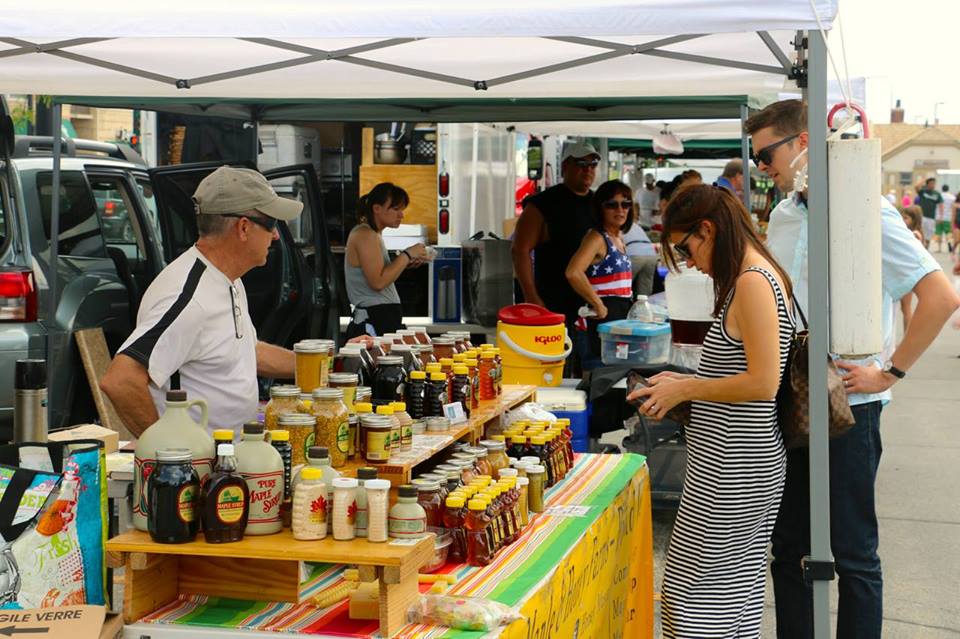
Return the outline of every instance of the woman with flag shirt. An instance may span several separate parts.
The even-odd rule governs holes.
[[[632,192],[629,186],[617,180],[611,180],[601,185],[593,196],[592,207],[594,226],[584,237],[576,254],[571,258],[565,274],[571,286],[593,309],[595,317],[578,322],[578,329],[587,331],[589,339],[580,341],[585,344],[579,354],[583,371],[590,370],[600,365],[600,341],[597,329],[600,322],[626,318],[632,302],[632,272],[630,259],[626,253],[623,236],[630,228],[633,222]]]

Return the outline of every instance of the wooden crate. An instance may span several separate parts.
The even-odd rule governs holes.
[[[300,562],[345,563],[359,565],[361,579],[365,581],[380,580],[380,633],[387,637],[393,636],[406,622],[406,610],[418,594],[418,571],[433,555],[434,540],[431,534],[412,545],[395,545],[391,543],[372,543],[364,539],[337,542],[331,538],[307,542],[294,540],[290,531],[286,529],[276,535],[247,536],[240,542],[224,544],[208,544],[200,537],[194,542],[183,544],[156,544],[142,531],[129,531],[107,541],[107,552],[123,560],[125,581],[123,611],[125,623],[133,623],[183,594],[199,594],[262,601],[298,602],[300,598]]]

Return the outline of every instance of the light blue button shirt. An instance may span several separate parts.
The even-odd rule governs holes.
[[[895,302],[911,291],[922,278],[931,272],[940,270],[940,266],[906,226],[900,214],[885,198],[881,198],[882,280],[883,297],[882,308],[883,352],[865,359],[849,361],[857,365],[873,365],[879,368],[895,352]],[[780,201],[771,214],[767,232],[767,245],[780,264],[787,269],[792,281],[797,301],[805,312],[808,307],[808,208],[797,196]],[[874,394],[851,394],[849,399],[851,406],[877,401],[888,402],[892,396],[891,391]]]

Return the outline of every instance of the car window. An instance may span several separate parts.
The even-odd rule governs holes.
[[[5,247],[8,234],[7,227],[8,223],[7,218],[7,208],[8,192],[5,173],[0,172],[0,248]]]
[[[97,210],[97,203],[82,172],[76,171],[64,171],[60,173],[59,206],[59,254],[80,257],[106,257],[107,255]],[[52,172],[39,172],[36,179],[37,194],[40,205],[42,223],[45,237],[49,241],[51,237]]]
[[[105,241],[109,245],[138,245],[134,218],[136,214],[131,196],[123,179],[118,176],[101,177],[97,176],[87,176],[96,202]]]
[[[309,253],[313,251],[314,215],[304,176],[299,174],[293,176],[277,177],[269,180],[271,185],[279,196],[303,202],[304,208],[300,216],[294,220],[286,222],[296,245]]]

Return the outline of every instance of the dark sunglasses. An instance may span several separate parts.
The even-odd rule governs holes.
[[[222,214],[221,217],[237,218],[246,219],[250,221],[271,233],[275,230],[278,224],[278,220],[276,218],[268,217],[263,217],[241,214]]]
[[[578,167],[583,169],[588,168],[596,168],[599,164],[599,160],[595,159],[590,160],[584,159],[577,159],[573,161]]]
[[[602,203],[603,209],[615,209],[619,207],[624,210],[628,210],[632,209],[633,205],[632,200],[625,200],[619,201],[613,200],[609,200]]]
[[[769,166],[772,161],[772,152],[777,148],[797,138],[801,134],[797,133],[786,137],[755,152],[753,156],[754,163],[758,166],[762,163]]]
[[[699,225],[696,225],[688,231],[684,237],[673,247],[673,250],[683,261],[692,260],[692,254],[688,248],[687,244],[691,236],[699,229]]]

